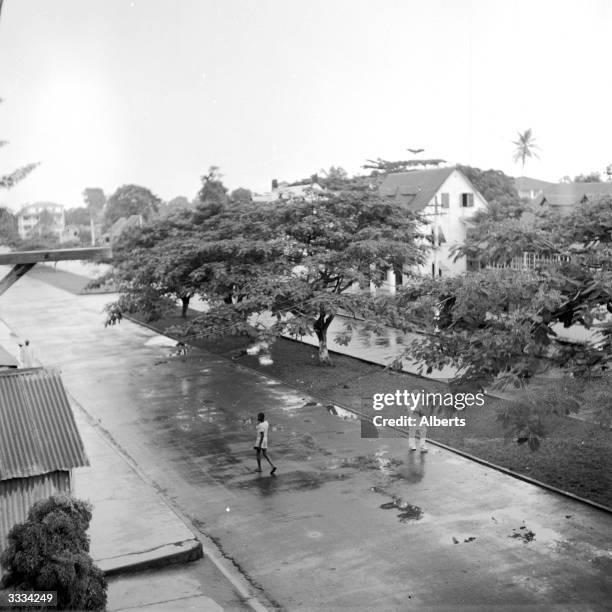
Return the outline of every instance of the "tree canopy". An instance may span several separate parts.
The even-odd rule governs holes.
[[[598,183],[603,182],[600,172],[594,171],[587,174],[579,174],[574,177],[573,182],[594,183]]]
[[[129,217],[133,215],[141,215],[146,222],[151,219],[158,213],[161,200],[148,189],[137,185],[126,185],[117,189],[109,199],[104,211],[104,224],[106,228],[110,227],[119,219],[123,217]]]
[[[579,376],[596,372],[605,367],[611,356],[609,313],[612,313],[612,199],[608,198],[579,207],[568,218],[550,214],[526,222],[516,219],[488,222],[485,231],[471,231],[465,244],[456,249],[455,254],[479,259],[484,268],[481,272],[422,284],[416,294],[397,297],[403,318],[430,332],[417,347],[411,347],[411,352],[429,369],[451,364],[469,376],[519,384],[539,371],[554,365]],[[568,344],[558,340],[558,327],[577,325],[589,331],[595,323],[602,323],[603,340],[598,344]],[[528,264],[526,269],[513,269],[516,258]]]
[[[157,223],[125,236],[117,251],[121,296],[119,302],[110,308],[111,318],[123,309],[141,310],[158,317],[160,297],[169,300],[180,297],[177,287],[196,293],[209,303],[210,311],[189,321],[182,332],[189,336],[244,334],[271,340],[283,333],[298,336],[313,333],[318,337],[320,361],[328,364],[327,329],[339,311],[363,315],[371,312],[373,299],[368,291],[360,292],[356,288],[382,284],[388,268],[422,262],[424,247],[417,244],[416,218],[396,204],[382,200],[374,189],[355,189],[350,191],[324,193],[314,201],[297,200],[255,206],[240,202],[209,200],[209,205],[200,205],[191,219],[187,214],[170,224]]]
[[[106,203],[106,196],[101,188],[86,188],[83,192],[83,200],[90,214],[95,217],[97,215],[101,213]]]

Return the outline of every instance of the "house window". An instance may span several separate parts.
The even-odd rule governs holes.
[[[450,200],[449,193],[441,193],[441,207],[444,208],[449,208],[449,202]]]
[[[473,207],[474,205],[474,197],[473,193],[462,193],[461,196],[461,206],[464,207]]]

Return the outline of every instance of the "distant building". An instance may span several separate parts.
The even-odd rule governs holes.
[[[460,170],[454,167],[448,167],[387,174],[380,185],[380,193],[383,197],[403,205],[409,211],[419,213],[431,223],[423,229],[429,234],[433,248],[428,256],[425,264],[419,268],[419,272],[437,277],[460,274],[472,269],[472,263],[463,258],[454,261],[451,252],[452,247],[464,243],[470,220],[474,213],[486,207],[486,201],[469,180]],[[386,285],[392,292],[397,284],[402,284],[404,275],[409,269],[389,271]]]
[[[308,200],[313,199],[325,189],[315,182],[296,184],[290,184],[286,182],[279,183],[273,179],[271,191],[260,194],[252,193],[252,202],[262,202],[285,201],[293,199],[303,199]]]
[[[60,236],[65,227],[65,218],[64,207],[59,204],[48,202],[39,202],[23,206],[17,214],[18,231],[20,238],[25,239],[47,233],[54,233]]]
[[[6,547],[8,533],[14,525],[25,521],[29,510],[34,503],[55,494],[72,492],[72,470],[77,467],[88,466],[89,462],[59,372],[49,369],[36,368],[25,370],[0,371],[0,551]]]
[[[556,211],[563,215],[568,214],[580,204],[607,196],[612,196],[612,182],[577,182],[553,183],[527,177],[520,177],[515,179],[515,185],[520,198],[526,198],[530,200],[534,211],[547,209]]]
[[[129,217],[120,217],[101,237],[100,242],[105,245],[112,244],[125,229],[136,227],[142,227],[143,223],[143,219],[141,215],[132,215]]]

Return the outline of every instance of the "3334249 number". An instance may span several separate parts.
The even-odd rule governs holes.
[[[0,609],[9,608],[14,608],[31,606],[48,607],[57,607],[57,591],[16,591],[0,590]]]

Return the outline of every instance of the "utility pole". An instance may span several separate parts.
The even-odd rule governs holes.
[[[439,276],[440,264],[439,248],[440,234],[439,219],[441,215],[447,213],[441,213],[437,194],[434,199],[433,228],[433,243],[432,247],[433,251],[432,276],[435,278]],[[431,216],[433,215],[425,213],[425,216]]]
[[[439,263],[439,256],[438,252],[439,248],[439,234],[438,217],[439,213],[438,206],[438,199],[437,194],[434,199],[434,222],[433,233],[434,243],[433,247],[434,251],[434,257],[432,274],[435,279],[438,275]]]

